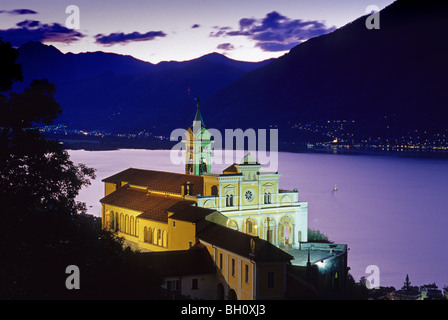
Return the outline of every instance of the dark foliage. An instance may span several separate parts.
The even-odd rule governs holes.
[[[0,93],[11,89],[14,81],[18,81],[23,80],[23,77],[20,65],[15,63],[15,61],[18,56],[18,52],[12,48],[10,44],[2,41],[0,43],[0,71],[1,69],[0,78]]]
[[[95,178],[95,170],[82,164],[75,165],[57,141],[47,140],[35,126],[39,124],[51,124],[61,112],[61,108],[54,98],[56,87],[46,80],[35,80],[20,93],[10,91],[13,83],[22,78],[21,67],[14,63],[18,55],[10,45],[0,40],[0,155],[0,201],[2,205],[0,229],[0,299],[74,299],[157,298],[161,278],[147,265],[142,263],[140,254],[123,248],[122,243],[111,234],[101,229],[101,220],[85,214],[85,205],[76,201],[79,190]],[[65,269],[70,265],[76,265],[80,272],[80,289],[68,290],[65,283],[68,276]]]

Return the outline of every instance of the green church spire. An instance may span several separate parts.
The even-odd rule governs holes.
[[[199,102],[199,98],[196,98],[197,108],[196,114],[194,120],[194,122],[199,121],[201,123],[201,127],[205,127],[205,126],[202,116],[200,112]]]
[[[196,98],[197,108],[196,114],[192,126],[189,127],[186,132],[185,149],[186,151],[185,174],[201,175],[205,173],[210,173],[211,169],[211,137],[210,133],[205,126],[199,107],[199,98]]]

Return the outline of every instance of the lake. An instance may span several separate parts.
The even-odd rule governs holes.
[[[357,282],[361,276],[369,276],[365,272],[368,265],[376,265],[380,270],[380,285],[401,288],[407,273],[412,285],[421,285],[435,282],[440,288],[448,284],[448,160],[428,158],[413,158],[393,156],[367,155],[351,155],[312,153],[295,153],[279,152],[278,157],[278,166],[280,175],[280,189],[299,189],[299,200],[309,202],[308,222],[310,228],[317,229],[328,236],[331,241],[347,244],[349,248],[348,261],[350,272]],[[124,150],[102,151],[68,150],[73,163],[83,163],[96,169],[97,177],[90,186],[81,190],[77,200],[87,203],[88,213],[101,217],[101,206],[98,200],[105,195],[102,179],[130,167],[183,173],[183,166],[170,163],[170,150],[145,150],[123,149]],[[230,164],[212,165],[212,172],[219,173]],[[338,191],[333,191],[336,184]]]

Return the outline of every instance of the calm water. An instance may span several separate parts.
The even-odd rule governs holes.
[[[358,282],[360,276],[369,276],[365,272],[367,265],[378,265],[380,272],[380,285],[401,287],[408,273],[413,286],[435,282],[440,287],[448,285],[448,161],[437,159],[420,159],[384,156],[279,153],[280,187],[286,189],[298,188],[300,200],[309,202],[309,227],[320,230],[336,243],[346,243],[350,247],[349,260],[350,272]],[[170,164],[169,151],[159,150],[133,150],[95,151],[71,150],[70,155],[74,163],[80,162],[97,169],[97,178],[89,187],[82,190],[78,198],[87,204],[90,213],[100,217],[100,206],[98,200],[104,195],[104,187],[100,180],[129,167],[177,172],[183,172],[183,167]],[[221,172],[228,164],[212,166],[212,172]],[[339,191],[333,190],[336,184]]]

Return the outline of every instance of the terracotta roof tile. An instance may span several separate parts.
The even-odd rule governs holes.
[[[118,189],[100,200],[101,203],[129,209],[141,212],[141,214],[137,217],[166,222],[168,221],[168,214],[165,210],[180,201],[183,201],[178,198],[168,197],[165,196],[150,194],[146,191],[132,188],[127,185]]]
[[[130,168],[102,180],[104,182],[116,183],[120,181],[127,182],[132,185],[143,187],[145,187],[151,190],[174,193],[181,194],[182,190],[182,186],[188,182],[192,183],[192,195],[203,194],[203,177],[201,176],[183,174],[160,171],[147,170],[141,169]]]
[[[222,173],[238,173],[238,169],[236,163],[235,163],[231,165],[222,171],[224,172]]]
[[[167,211],[173,213],[169,218],[173,219],[191,222],[196,222],[203,219],[208,215],[216,211],[216,210],[209,209],[200,207],[197,206],[195,202],[187,201],[182,201],[175,204],[171,207],[167,209]]]

